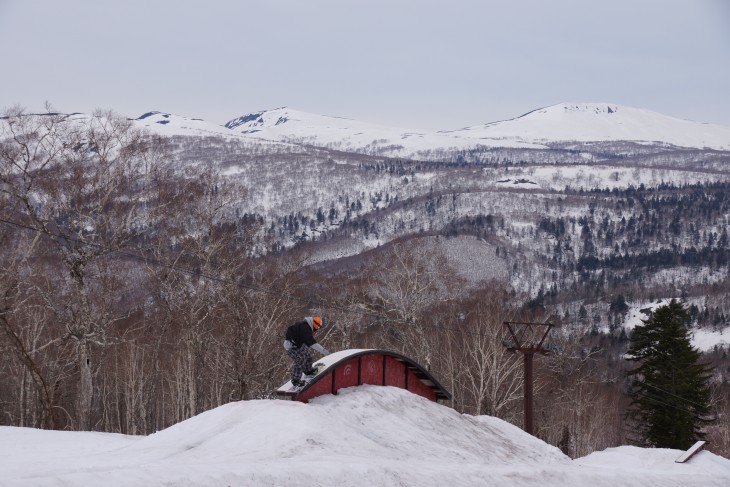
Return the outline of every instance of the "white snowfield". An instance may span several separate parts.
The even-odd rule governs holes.
[[[229,403],[147,437],[138,437],[100,433],[44,431],[26,428],[0,427],[0,486],[365,486],[574,486],[709,487],[730,485],[730,461],[704,450],[683,465],[673,462],[682,451],[619,447],[572,461],[557,449],[496,418],[466,416],[398,388],[362,386],[341,390],[339,394],[319,397],[307,404],[281,400],[260,400]]]

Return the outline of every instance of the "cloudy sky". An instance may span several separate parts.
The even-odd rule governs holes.
[[[90,112],[95,108],[108,108],[133,118],[154,109],[221,124],[244,113],[283,106],[316,113],[422,130],[455,128],[512,118],[534,109],[563,102],[608,102],[653,110],[679,118],[730,125],[730,0],[231,0],[0,0],[0,109],[19,104],[35,112],[49,100],[57,110]]]

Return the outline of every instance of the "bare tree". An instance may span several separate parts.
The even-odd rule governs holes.
[[[708,442],[713,445],[713,452],[719,455],[726,457],[730,456],[730,393],[727,388],[719,386],[714,388],[715,404],[715,413],[717,418],[717,422],[709,427],[707,434]]]
[[[520,402],[522,398],[523,374],[522,362],[507,354],[503,345],[503,339],[505,335],[504,322],[513,320],[516,312],[505,305],[506,298],[503,292],[495,288],[484,290],[477,299],[476,304],[471,308],[464,320],[461,348],[463,352],[462,365],[464,372],[462,382],[458,385],[465,390],[473,403],[470,409],[473,414],[494,416],[506,419],[514,419],[515,409],[519,410]]]
[[[169,340],[174,351],[173,378],[168,381],[168,390],[177,405],[174,419],[181,420],[196,414],[204,408],[220,405],[227,397],[225,380],[230,356],[225,353],[232,329],[241,324],[236,318],[237,308],[230,303],[242,294],[238,284],[247,271],[250,246],[250,230],[229,221],[227,214],[242,195],[240,189],[230,186],[215,172],[208,169],[197,171],[190,169],[184,181],[184,190],[179,192],[174,204],[175,210],[163,224],[162,239],[156,249],[157,261],[168,262],[166,266],[156,270],[156,301],[163,310],[165,328],[170,330]]]
[[[45,346],[41,344],[44,328],[47,321],[44,315],[45,306],[38,306],[33,288],[19,278],[18,270],[10,266],[5,261],[0,277],[2,283],[0,311],[0,342],[6,344],[7,349],[3,355],[2,366],[8,369],[4,374],[6,386],[15,386],[17,393],[17,420],[12,422],[21,426],[34,426],[56,428],[56,423],[53,409],[55,405],[54,390],[48,376],[48,372],[39,357],[41,351]],[[20,370],[14,369],[10,357],[15,357],[21,366]],[[3,408],[10,415],[12,408]]]
[[[96,279],[109,270],[106,258],[125,249],[143,234],[155,217],[151,208],[150,190],[159,161],[157,153],[142,133],[132,128],[129,121],[110,112],[96,112],[91,117],[59,115],[47,107],[47,114],[29,115],[19,108],[10,109],[0,125],[0,180],[6,200],[16,213],[20,223],[43,235],[51,244],[52,252],[66,271],[55,283],[56,298],[48,300],[61,327],[55,331],[56,338],[73,345],[78,373],[77,408],[78,427],[90,430],[96,365],[94,351],[114,344],[116,339],[107,332],[120,317],[116,308],[118,283],[108,279],[104,282]]]
[[[301,261],[284,257],[278,257],[249,264],[237,281],[237,285],[229,287],[220,295],[227,317],[227,328],[221,332],[220,347],[223,354],[225,367],[219,372],[234,386],[228,399],[242,400],[266,397],[279,385],[288,361],[284,355],[282,346],[284,331],[294,316],[302,307],[302,302],[294,298],[302,290]]]
[[[557,333],[550,338],[558,351],[543,359],[544,366],[541,368],[538,407],[542,412],[543,421],[538,425],[538,435],[553,444],[558,445],[567,454],[573,457],[583,456],[591,452],[619,444],[621,434],[620,430],[621,416],[619,404],[620,394],[613,385],[618,378],[608,376],[599,368],[598,359],[604,351],[597,347],[585,343],[573,333]]]
[[[449,269],[445,257],[436,250],[425,246],[411,243],[396,243],[379,258],[371,263],[372,267],[362,272],[369,277],[368,290],[376,311],[393,319],[384,337],[385,340],[394,339],[398,342],[403,352],[419,361],[428,369],[432,368],[435,360],[429,332],[438,323],[433,323],[425,314],[426,310],[448,296],[447,288],[454,285],[454,273]]]

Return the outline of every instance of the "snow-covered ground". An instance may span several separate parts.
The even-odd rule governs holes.
[[[152,435],[139,437],[100,433],[44,431],[26,428],[0,427],[0,486],[163,486],[214,486],[237,485],[264,486],[370,486],[377,485],[462,486],[479,485],[502,486],[662,486],[730,486],[730,461],[705,450],[683,465],[673,462],[682,452],[674,450],[619,447],[572,461],[555,448],[496,418],[467,416],[397,388],[362,386],[315,399],[308,404],[279,400],[244,401],[226,404]]]

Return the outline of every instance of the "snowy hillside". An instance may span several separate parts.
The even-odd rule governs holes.
[[[206,137],[224,141],[228,144],[234,144],[239,155],[258,155],[263,153],[271,155],[285,153],[289,154],[302,152],[304,149],[300,146],[252,137],[237,131],[232,130],[224,126],[214,124],[198,118],[191,118],[158,111],[150,111],[130,121],[138,128],[145,129],[155,134],[165,137],[175,138],[186,141],[187,145],[181,146],[183,152],[195,153],[192,147],[210,150],[209,144],[200,145],[200,138]]]
[[[345,118],[317,115],[287,108],[279,108],[245,115],[229,121],[226,125],[231,130],[264,139],[314,145],[337,150],[358,152],[374,155],[385,155],[401,157],[423,157],[431,151],[457,150],[472,148],[478,145],[510,146],[527,148],[540,146],[516,140],[507,142],[482,140],[478,141],[450,134],[432,133],[367,123]]]
[[[554,448],[507,423],[491,417],[469,417],[400,389],[370,386],[342,390],[338,396],[323,396],[307,404],[276,400],[245,401],[226,404],[145,438],[101,433],[48,431],[0,426],[0,468],[3,486],[146,485],[193,485],[202,486],[235,485],[266,486],[299,485],[340,486],[409,485],[581,486],[589,483],[594,486],[727,486],[730,482],[730,461],[704,450],[686,464],[674,463],[681,451],[626,447],[614,448],[572,461]]]
[[[707,148],[726,150],[730,149],[730,127],[684,120],[670,117],[648,110],[605,103],[564,103],[533,111],[514,119],[486,124],[445,133],[465,137],[513,140],[534,143],[546,143],[554,141],[627,141],[658,142],[684,147]]]
[[[150,111],[134,119],[134,123],[138,126],[147,128],[156,133],[169,136],[177,135],[200,136],[212,136],[235,137],[240,135],[224,127],[208,122],[201,119],[184,117],[157,111]]]
[[[698,329],[692,329],[690,334],[692,346],[704,352],[710,351],[717,347],[730,347],[730,333],[723,328],[716,329],[708,328],[700,328]],[[624,320],[623,326],[628,329],[632,329],[637,326],[642,324],[658,307],[669,305],[671,298],[657,300],[635,303],[630,306]],[[687,299],[687,305],[695,304],[701,306],[703,299]],[[680,302],[682,301],[677,298],[673,298]],[[605,328],[603,332],[609,332]]]

